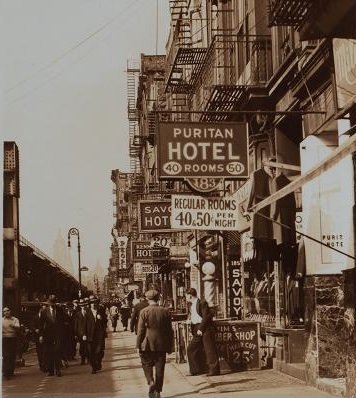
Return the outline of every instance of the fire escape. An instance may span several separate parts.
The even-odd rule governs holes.
[[[231,120],[232,116],[228,113],[242,107],[248,99],[267,97],[266,84],[272,74],[272,63],[271,40],[269,36],[257,35],[246,35],[216,34],[213,39],[207,53],[199,80],[201,84],[197,91],[195,107],[205,111],[201,116],[201,121],[224,121]]]
[[[354,0],[269,0],[269,21],[270,26],[293,26],[297,28],[299,32],[301,40],[313,40],[330,37],[349,38],[349,39],[356,38],[356,28],[354,22],[354,18],[356,14],[356,5]]]
[[[130,172],[136,174],[140,172],[140,161],[139,157],[140,153],[140,148],[138,134],[138,126],[139,116],[136,104],[137,94],[138,77],[140,72],[139,64],[136,62],[127,62],[127,88],[128,110],[129,134],[129,145],[130,167]]]
[[[188,0],[170,0],[171,21],[173,29],[170,48],[168,53],[167,60],[170,67],[166,81],[166,92],[171,94],[172,104],[173,110],[184,110],[187,106],[187,95],[192,94],[202,67],[205,56],[208,48],[198,47],[193,47],[192,41],[191,22],[188,16]]]

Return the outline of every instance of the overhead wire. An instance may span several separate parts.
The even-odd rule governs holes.
[[[118,17],[121,17],[135,5],[141,0],[133,0],[133,2],[126,7],[120,14],[118,14],[111,18],[93,32],[92,32],[73,46],[68,49],[44,66],[40,68],[28,76],[24,79],[18,82],[11,87],[5,89],[5,94],[6,94],[12,91],[16,88],[32,80],[34,76],[36,76],[41,73],[49,69],[73,52],[104,30],[110,25],[116,21]]]

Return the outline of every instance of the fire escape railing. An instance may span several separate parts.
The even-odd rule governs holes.
[[[209,48],[200,74],[197,78],[198,85],[195,88],[194,108],[203,110],[208,113],[201,115],[201,120],[227,120],[229,116],[226,114],[212,116],[209,111],[218,111],[227,112],[235,109],[243,95],[248,90],[264,87],[272,75],[272,60],[271,41],[270,36],[258,35],[238,35],[222,34],[215,36]]]
[[[298,27],[304,20],[309,11],[312,7],[315,1],[307,0],[270,0],[269,5],[269,22],[270,26],[294,26]]]

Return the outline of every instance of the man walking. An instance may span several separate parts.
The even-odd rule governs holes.
[[[191,329],[193,337],[187,348],[188,361],[191,375],[196,375],[204,373],[204,353],[208,367],[208,376],[220,375],[219,359],[216,347],[214,333],[214,328],[212,319],[213,315],[209,308],[208,304],[203,298],[202,300],[198,299],[196,289],[190,288],[186,293],[186,300],[191,303],[190,312]]]
[[[80,299],[79,304],[79,308],[81,309],[77,311],[74,316],[74,331],[77,341],[79,341],[79,352],[81,359],[81,365],[85,365],[87,357],[88,357],[87,350],[87,342],[83,341],[83,337],[85,334],[85,317],[87,310],[85,301],[82,299]]]
[[[85,333],[83,336],[83,341],[87,341],[87,346],[89,359],[92,369],[92,374],[96,374],[98,370],[101,370],[102,366],[103,348],[105,343],[106,323],[107,322],[106,315],[99,308],[99,299],[91,295],[89,299],[90,305],[90,309],[86,312],[85,317],[84,327]]]
[[[140,311],[137,333],[137,347],[139,351],[143,370],[149,386],[149,392],[148,396],[151,398],[159,398],[162,390],[164,378],[164,372],[166,360],[166,353],[171,353],[173,344],[173,333],[171,319],[168,310],[158,305],[159,297],[159,292],[155,290],[148,290],[145,295],[148,301],[148,305]],[[153,376],[153,367],[156,367],[155,378]]]
[[[134,306],[130,322],[130,328],[131,332],[135,332],[136,335],[137,333],[137,331],[139,316],[142,309],[148,306],[148,303],[144,294],[142,294],[140,298],[140,301]]]
[[[19,320],[11,315],[11,311],[9,307],[3,307],[2,330],[2,343],[3,361],[2,368],[4,377],[7,379],[11,378],[14,374],[15,366],[16,362],[17,344],[17,334],[20,329],[20,325]]]
[[[44,353],[46,361],[46,367],[48,371],[48,375],[53,376],[55,372],[58,377],[62,376],[61,369],[61,359],[63,339],[64,315],[62,308],[56,305],[56,295],[50,295],[48,299],[48,307],[41,312],[40,317],[40,333],[39,342],[44,344]]]

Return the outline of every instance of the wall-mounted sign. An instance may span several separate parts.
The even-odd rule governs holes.
[[[172,123],[160,123],[158,130],[158,167],[159,177],[163,179],[202,178],[216,177],[234,179],[248,178],[248,144],[246,123],[229,123],[225,122],[215,123],[191,123],[174,122]]]
[[[172,214],[171,219],[172,227],[176,229],[188,229],[211,230],[236,230],[237,220],[237,200],[233,197],[205,197],[190,195],[172,195]]]
[[[138,201],[139,215],[139,228],[140,232],[171,232],[170,215],[171,217],[171,204],[170,200],[149,200],[145,201]]]
[[[242,318],[243,301],[242,288],[242,266],[240,261],[232,260],[229,265],[229,289],[230,313],[230,317],[239,319],[240,321]]]

